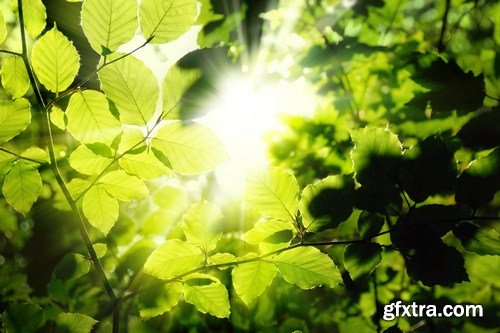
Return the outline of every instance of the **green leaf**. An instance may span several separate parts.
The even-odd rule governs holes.
[[[4,19],[3,13],[0,10],[0,43],[3,43],[7,35],[7,28],[6,23]]]
[[[209,264],[218,265],[222,264],[229,263],[236,261],[236,257],[233,254],[229,253],[216,253],[208,258],[208,260]],[[230,267],[228,266],[220,266],[217,268],[222,269],[226,269]]]
[[[55,320],[57,327],[55,332],[74,333],[90,333],[93,327],[98,321],[90,317],[83,314],[75,313],[62,313],[57,316]]]
[[[122,154],[128,153],[131,154],[136,154],[142,151],[146,150],[146,140],[145,136],[143,132],[140,128],[134,127],[128,127],[123,130],[118,148],[118,152]]]
[[[289,231],[288,238],[285,242],[289,243],[293,237],[293,233],[295,229],[294,225],[290,222],[283,221],[279,220],[269,220],[267,221],[262,221],[255,224],[253,228],[246,232],[243,237],[245,241],[251,244],[257,245],[262,242],[267,241],[274,235],[280,234],[284,231]]]
[[[163,235],[167,234],[179,219],[179,215],[177,212],[170,210],[158,210],[153,213],[146,218],[141,224],[141,230],[144,235],[151,235],[149,234],[158,235]]]
[[[41,307],[33,303],[25,302],[11,302],[6,308],[2,315],[2,326],[7,332],[26,333],[30,333],[35,332],[45,324],[45,315]]]
[[[157,316],[169,311],[178,304],[180,298],[183,292],[182,284],[178,282],[174,282],[160,287],[160,288],[149,289],[140,293],[139,298],[139,312],[141,317],[146,319]]]
[[[37,170],[31,166],[23,162],[15,162],[10,172],[5,177],[2,189],[4,195],[8,203],[12,206],[19,212],[25,215],[29,212],[33,204],[37,199],[42,187],[42,181]]]
[[[82,4],[81,19],[81,24],[84,32],[91,46],[97,53],[101,54],[104,47],[113,52],[117,50],[119,46],[131,40],[134,36],[138,25],[137,16],[138,5],[136,0],[87,0]]]
[[[79,172],[83,174],[90,175],[96,175],[101,173],[113,160],[110,156],[110,151],[108,147],[104,146],[95,145],[91,146],[85,145],[81,145],[69,156],[69,163],[72,168]]]
[[[103,94],[96,91],[88,90],[75,92],[71,97],[66,112],[68,123],[67,127],[70,134],[77,140],[83,143],[93,143],[100,142],[111,146],[111,143],[121,130],[121,123],[110,113],[108,102]]]
[[[358,230],[359,234],[362,239],[368,239],[373,237],[378,234],[381,230],[384,224],[385,220],[384,216],[380,215],[380,214],[363,211],[360,215],[357,222]]]
[[[50,119],[52,123],[53,124],[60,129],[65,131],[66,129],[67,122],[65,112],[55,105],[51,107],[50,114]]]
[[[80,254],[66,254],[63,258],[57,265],[54,271],[54,274],[58,279],[63,280],[74,279],[82,276],[88,273],[90,269],[91,262]]]
[[[118,218],[119,212],[119,205],[117,200],[108,194],[102,185],[97,185],[91,187],[86,193],[84,197],[82,206],[83,212],[90,224],[99,230],[105,235],[106,235],[113,226]]]
[[[284,221],[294,221],[297,213],[299,204],[298,197],[299,189],[297,181],[293,175],[279,168],[271,167],[270,168],[257,171],[249,175],[246,180],[245,199],[251,206],[264,216]]]
[[[223,284],[219,280],[212,276],[205,274],[192,274],[185,279],[187,283],[184,284],[184,297],[185,301],[194,305],[201,313],[208,313],[219,318],[228,318],[230,314],[230,309],[229,298],[227,290]],[[194,283],[189,283],[191,279],[209,279],[212,283],[203,285],[197,285]]]
[[[487,155],[472,161],[459,177],[457,180],[455,198],[456,202],[468,204],[472,207],[477,208],[483,204],[490,202],[494,197],[496,193],[500,190],[500,149],[497,148]]]
[[[228,158],[227,152],[222,144],[212,131],[204,126],[196,123],[185,125],[179,121],[173,121],[162,126],[153,139],[152,147],[158,150],[168,158],[174,170],[182,174],[190,175],[208,171],[213,169]]]
[[[159,189],[154,195],[153,199],[154,203],[163,209],[168,210],[181,210],[185,209],[188,205],[188,200],[185,193],[181,189],[171,186],[166,185]]]
[[[23,61],[21,57],[15,56],[9,58],[5,60],[2,66],[2,83],[3,87],[11,93],[13,100],[23,96],[28,90],[30,86],[30,83],[27,71]]]
[[[35,160],[36,160],[42,163],[49,163],[50,161],[48,153],[44,150],[40,148],[36,147],[32,147],[27,149],[21,153],[21,156]],[[26,163],[34,166],[38,166],[41,164],[29,161],[23,161],[23,163]]]
[[[197,13],[197,2],[194,0],[143,0],[140,6],[140,15],[141,29],[143,36],[147,39],[155,36],[150,42],[154,44],[170,42],[176,39],[189,30],[194,23]]]
[[[163,115],[164,119],[178,119],[181,117],[180,112],[182,102],[184,94],[202,77],[202,71],[198,68],[183,68],[177,64],[175,64],[168,71],[164,79],[162,88],[163,96]]]
[[[254,262],[240,264],[232,269],[232,275],[233,287],[238,295],[246,305],[249,305],[254,299],[262,294],[272,282],[277,273],[277,268],[272,263],[259,260]],[[250,254],[240,259],[244,260],[257,257],[257,254]]]
[[[479,227],[471,223],[464,222],[454,228],[453,229],[453,234],[459,239],[466,250],[475,252],[481,255],[500,255],[500,238],[498,232],[494,229],[487,225]]]
[[[500,106],[498,106],[489,112],[485,112],[472,119],[461,128],[457,135],[465,147],[476,150],[491,149],[499,145],[500,139]]]
[[[46,18],[47,18],[45,6],[41,0],[23,0],[24,26],[30,37],[34,39],[39,36],[44,29],[46,25]],[[18,11],[18,0],[11,0],[11,6],[14,11]]]
[[[100,181],[99,181],[109,194],[115,198],[122,201],[130,201],[136,199],[147,197],[149,193],[149,191],[143,181],[137,177],[128,175],[125,171],[121,170],[117,170],[108,173],[102,177]]]
[[[352,279],[355,280],[370,274],[380,262],[382,258],[382,249],[380,245],[376,243],[355,243],[347,246],[344,252],[344,265]]]
[[[391,180],[394,176],[394,170],[396,170],[402,153],[402,146],[397,136],[386,129],[366,127],[351,133],[352,140],[355,144],[354,148],[351,152],[351,157],[356,173],[356,180],[363,185],[375,182],[380,182],[379,178],[382,178]]]
[[[77,74],[80,66],[79,61],[80,60],[78,52],[71,42],[60,32],[54,27],[39,39],[33,48],[32,55],[32,64],[34,72],[41,83],[49,90],[56,93],[63,91],[70,86]]]
[[[338,271],[331,259],[325,254],[313,247],[309,246],[305,247],[300,247],[285,251],[272,258],[272,262],[277,266],[283,277],[289,283],[295,284],[303,289],[310,289],[322,285],[333,287],[342,280]]]
[[[155,111],[159,94],[159,88],[157,80],[152,71],[140,60],[132,56],[128,56],[120,60],[110,64],[103,68],[99,73],[99,78],[102,84],[102,87],[107,97],[112,100],[117,108],[120,115],[121,123],[143,125],[150,121]],[[107,59],[110,61],[124,55],[117,53]]]
[[[306,211],[306,214],[303,213],[303,224],[309,231],[316,232],[324,229],[335,228],[342,222],[348,219],[352,213],[355,202],[355,185],[352,175],[331,176],[310,186],[309,188],[306,187],[303,192],[301,212]]]
[[[189,242],[196,244],[202,247],[204,251],[208,252],[216,248],[217,243],[222,235],[223,223],[223,217],[221,210],[214,204],[206,201],[202,201],[190,207],[190,209],[184,214],[182,228],[186,237]]]
[[[10,101],[0,102],[0,143],[6,142],[10,140],[26,129],[26,127],[30,124],[31,118],[30,107],[30,103],[25,99],[22,98],[14,101]]]
[[[452,190],[454,185],[457,174],[457,168],[453,153],[447,146],[443,139],[439,136],[431,136],[420,142],[415,146],[405,152],[403,156],[400,177],[401,185],[414,202],[423,202],[428,196]]]
[[[196,246],[189,243],[178,240],[168,240],[150,254],[144,266],[144,272],[146,273],[165,280],[172,278],[177,275],[185,272],[202,264],[204,257],[200,249]]]
[[[166,175],[172,176],[173,172],[158,159],[151,150],[136,154],[127,154],[120,158],[119,161],[120,166],[128,173],[136,176],[144,180],[148,180],[157,178]]]
[[[107,252],[107,245],[104,243],[94,243],[93,246],[94,249],[98,258],[101,258],[105,256]]]

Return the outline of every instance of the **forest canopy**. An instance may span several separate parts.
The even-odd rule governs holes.
[[[489,0],[257,0],[245,1],[199,0],[13,0],[0,2],[0,330],[7,332],[358,332],[498,332],[500,258],[499,223],[500,194],[500,4]],[[387,320],[384,307],[395,302],[437,305],[482,305],[483,317],[402,316]]]

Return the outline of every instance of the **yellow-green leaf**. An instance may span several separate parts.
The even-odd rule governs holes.
[[[5,177],[2,189],[4,195],[8,203],[12,206],[19,212],[25,215],[29,212],[33,204],[37,199],[42,187],[42,181],[37,170],[31,166],[21,161],[15,163]]]
[[[23,7],[24,21],[24,26],[30,37],[35,38],[39,36],[44,29],[46,25],[46,20],[47,16],[45,7],[42,0],[22,0]],[[11,0],[11,6],[14,11],[18,12],[18,0]]]
[[[174,170],[180,173],[189,175],[204,172],[213,169],[228,158],[225,148],[213,132],[204,126],[196,123],[185,125],[178,121],[174,121],[164,125],[158,132],[153,140],[152,146],[163,153],[169,160]]]
[[[113,140],[121,130],[121,123],[110,113],[108,102],[103,94],[96,91],[87,90],[75,92],[71,97],[67,109],[66,114],[68,121],[67,129],[73,137],[83,143],[90,143],[101,142],[110,145]]]
[[[134,176],[128,175],[125,171],[121,170],[117,170],[108,173],[101,178],[100,182],[109,194],[115,198],[119,200],[126,201],[130,201],[134,199],[144,198],[148,196],[149,192],[146,186],[142,180]]]
[[[90,175],[96,175],[101,173],[109,164],[113,162],[113,159],[105,155],[109,152],[109,148],[105,147],[81,145],[70,155],[69,159],[69,163],[72,168],[79,172],[83,174]]]
[[[175,40],[190,29],[194,22],[197,14],[197,0],[142,0],[140,7],[140,24],[142,33],[146,39],[155,36],[150,43],[165,43]]]
[[[217,243],[222,235],[223,223],[222,225],[223,216],[219,207],[212,203],[206,201],[202,201],[193,205],[184,215],[182,228],[188,241],[200,246],[207,252],[208,252],[216,248]]]
[[[283,277],[289,283],[295,284],[303,289],[310,289],[322,285],[326,285],[332,287],[336,284],[342,281],[339,273],[329,256],[321,252],[315,247],[308,246],[306,247],[300,247],[285,251],[272,258],[272,262],[277,266]]]
[[[26,99],[21,98],[17,100],[13,101],[0,102],[0,143],[6,142],[10,140],[26,129],[30,122],[31,121],[30,104]]]
[[[232,275],[233,287],[238,295],[246,305],[250,305],[251,301],[262,294],[272,282],[278,271],[276,267],[272,263],[258,260],[254,262],[240,264],[232,269]],[[241,259],[254,258],[257,256],[256,254],[250,254]]]
[[[0,43],[2,43],[5,39],[7,35],[7,29],[5,21],[3,15],[3,14],[0,10]]]
[[[166,175],[173,175],[173,172],[158,159],[151,150],[136,154],[127,154],[120,158],[119,161],[120,166],[128,173],[136,176],[142,179],[146,180],[153,179]]]
[[[83,30],[91,46],[97,53],[102,54],[103,50],[103,46],[113,52],[121,45],[132,39],[138,26],[137,16],[138,5],[136,0],[86,0],[83,4],[81,13]]]
[[[244,240],[251,244],[257,245],[276,234],[288,230],[291,238],[287,241],[291,241],[293,234],[295,228],[290,221],[272,220],[257,222],[252,229],[251,229],[244,234]]]
[[[56,324],[58,329],[55,330],[57,333],[59,328],[62,332],[75,333],[90,333],[92,330],[92,328],[98,321],[90,317],[83,314],[75,313],[60,313],[55,319]]]
[[[79,70],[79,56],[77,51],[72,42],[54,27],[39,39],[33,48],[32,55],[32,65],[36,75],[41,83],[49,90],[56,93],[66,90],[74,80]]]
[[[144,272],[153,276],[166,280],[174,277],[179,274],[189,271],[189,270],[201,265],[203,263],[204,257],[199,247],[189,243],[174,239],[167,241],[151,253],[144,266]]]
[[[159,88],[157,80],[152,71],[140,60],[132,56],[128,56],[105,67],[99,73],[99,77],[101,81],[103,90],[108,98],[113,101],[117,108],[120,115],[120,119],[123,123],[130,124],[143,125],[150,121],[155,111],[159,95]],[[115,54],[108,60],[112,60],[118,57],[123,54]]]
[[[23,60],[19,56],[15,56],[9,58],[4,61],[2,68],[2,83],[3,87],[11,93],[13,100],[23,96],[28,90],[30,86],[29,78]]]
[[[196,68],[182,68],[177,65],[173,65],[167,73],[164,79],[162,88],[163,102],[163,115],[164,119],[180,119],[180,107],[184,93],[201,77],[202,73],[200,69]]]
[[[264,216],[284,221],[293,221],[297,213],[299,201],[298,200],[299,187],[297,181],[293,175],[279,168],[271,167],[270,168],[256,171],[247,177],[245,195],[245,199],[250,205]]]
[[[215,277],[205,274],[192,274],[185,279],[184,288],[184,297],[185,301],[194,305],[197,309],[199,311],[203,313],[208,313],[219,318],[228,318],[230,314],[230,308],[228,292],[224,285]],[[200,285],[195,282],[198,280],[207,280],[211,282],[208,284],[204,283]]]
[[[118,218],[119,212],[119,208],[118,201],[107,193],[102,185],[97,185],[91,187],[86,193],[83,199],[82,209],[85,216],[88,220],[90,224],[99,230],[105,235],[106,235],[113,226]]]
[[[66,123],[65,116],[66,118],[64,111],[62,110],[58,107],[54,105],[54,106],[51,107],[50,115],[50,119],[52,123],[53,124],[57,127],[62,130],[66,130]]]

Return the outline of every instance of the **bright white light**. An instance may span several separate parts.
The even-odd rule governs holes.
[[[278,117],[283,114],[299,114],[305,116],[312,114],[316,105],[315,95],[304,79],[300,79],[292,82],[282,80],[278,81],[258,82],[251,72],[246,74],[239,73],[230,75],[220,85],[219,94],[215,102],[216,107],[198,121],[211,128],[224,144],[230,156],[230,161],[218,169],[217,176],[219,184],[228,195],[241,193],[245,173],[268,164],[266,157],[267,145],[263,137],[269,132],[279,130],[282,125]]]

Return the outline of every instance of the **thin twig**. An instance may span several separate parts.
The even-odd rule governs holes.
[[[3,53],[10,54],[18,56],[22,56],[22,53],[20,53],[16,52],[3,49],[0,49],[0,53]]]
[[[451,0],[445,0],[445,11],[443,16],[440,34],[440,36],[437,44],[437,48],[439,52],[441,52],[445,50],[446,46],[444,42],[444,38],[447,27],[448,19],[448,15],[450,10],[451,4]]]
[[[48,164],[47,162],[43,161],[41,161],[27,157],[23,156],[8,150],[4,148],[0,147],[0,151],[2,151],[4,152],[12,155],[19,159],[25,160],[36,163],[42,165]]]

